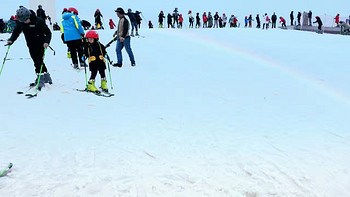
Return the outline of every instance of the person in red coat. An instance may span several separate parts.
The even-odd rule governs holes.
[[[178,21],[179,19],[179,28],[182,28],[183,20],[182,14],[180,14],[179,17]]]
[[[286,24],[286,22],[284,18],[282,17],[280,17],[280,23],[282,23],[282,29],[287,29]]]
[[[116,28],[116,26],[111,18],[109,22],[110,29],[114,29],[115,26]]]
[[[206,14],[206,12],[204,12],[202,17],[203,19],[203,28],[207,28],[207,24],[208,18]]]
[[[338,27],[339,25],[339,19],[340,17],[338,13],[335,18],[334,17],[335,21],[336,25],[337,24]]]

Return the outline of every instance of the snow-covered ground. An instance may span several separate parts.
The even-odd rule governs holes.
[[[43,89],[36,98],[28,99],[16,93],[35,79],[32,62],[29,57],[23,35],[11,48],[7,61],[0,79],[0,167],[4,169],[9,162],[14,162],[12,173],[0,178],[0,196],[12,197],[45,196],[174,196],[240,196],[244,197],[287,196],[329,197],[350,195],[350,92],[348,52],[345,47],[350,45],[349,37],[296,31],[243,29],[166,29],[140,30],[144,38],[132,38],[132,46],[136,59],[137,67],[131,67],[125,52],[123,68],[111,68],[115,97],[105,98],[73,90],[85,86],[84,71],[76,72],[70,65],[70,59],[66,58],[66,46],[62,44],[59,33],[54,31],[51,45],[56,51],[56,56],[48,49],[45,61],[53,79],[54,84]],[[110,40],[113,32],[106,30],[100,32],[101,42],[105,44]],[[111,57],[116,60],[114,45],[108,51]],[[0,47],[0,59],[4,57],[7,47]],[[0,39],[7,39],[9,34],[1,34]]]

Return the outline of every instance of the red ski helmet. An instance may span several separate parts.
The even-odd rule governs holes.
[[[16,18],[12,15],[10,18],[13,20]]]
[[[68,10],[68,12],[72,12],[77,15],[78,15],[78,10],[72,7],[71,6]]]
[[[163,13],[163,11],[160,12]]]
[[[193,11],[189,10],[189,14],[190,13]]]
[[[85,37],[87,38],[91,38],[98,39],[99,37],[98,33],[96,31],[92,30],[91,30],[87,32]]]
[[[225,15],[225,13],[222,14]]]
[[[99,12],[101,10],[98,9],[95,11]]]

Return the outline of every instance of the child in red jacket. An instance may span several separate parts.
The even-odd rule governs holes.
[[[116,28],[116,26],[111,18],[109,22],[110,29],[114,29],[115,26]]]
[[[182,28],[183,20],[182,14],[180,14],[179,17],[179,28]]]

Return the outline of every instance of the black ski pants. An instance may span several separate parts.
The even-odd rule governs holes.
[[[79,57],[79,62],[83,62],[82,58],[83,56],[83,47],[81,39],[77,40],[67,41],[67,45],[70,50],[71,54],[72,63],[74,64],[78,64],[78,55]]]
[[[34,46],[30,46],[29,48],[29,52],[32,59],[34,63],[35,69],[35,71],[38,75],[40,72],[41,66],[43,65],[42,69],[42,73],[47,72],[47,69],[44,63],[43,62],[44,49],[43,45],[38,45]]]

